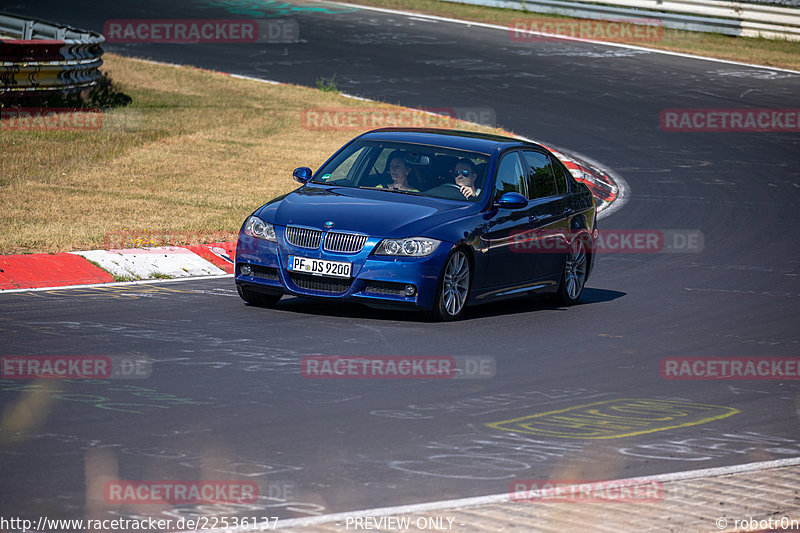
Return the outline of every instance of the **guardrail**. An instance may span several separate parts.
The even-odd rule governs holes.
[[[717,33],[739,36],[794,40],[800,40],[800,9],[759,4],[741,3],[717,0],[599,0],[555,0],[515,1],[503,0],[441,0],[457,3],[503,8],[532,12],[583,18],[610,20],[619,20],[624,18],[659,19],[665,28]]]
[[[97,83],[102,77],[99,68],[102,64],[102,44],[105,40],[101,34],[36,20],[0,13],[0,93],[32,93],[40,91],[54,91],[69,92],[89,87]]]

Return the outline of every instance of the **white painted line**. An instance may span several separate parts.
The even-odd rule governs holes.
[[[382,103],[375,100],[370,99],[358,96],[348,94],[344,93],[340,93],[340,95],[346,98],[369,102]],[[385,105],[389,105],[391,104],[387,104]]]
[[[721,63],[795,74],[800,74],[800,71],[734,61],[678,52],[650,48],[627,44],[593,40],[527,30],[518,30],[525,33],[567,40],[642,51],[687,58]],[[476,26],[509,31],[508,27],[493,24],[452,18],[398,10],[341,2],[327,1],[323,0],[322,3],[400,15],[408,17],[422,18],[471,26]],[[520,12],[523,16],[525,12]]]
[[[193,65],[181,64],[160,61],[140,58],[125,56],[129,59],[155,65],[175,67],[176,68],[195,68],[209,72],[225,75],[236,78],[244,79],[252,81],[277,85],[285,85],[286,83],[278,81],[259,78],[236,74],[225,73],[220,71],[200,68]]]
[[[52,287],[45,287],[16,289],[0,290],[0,296],[7,293],[29,292],[93,288],[101,288],[133,285],[150,284],[193,281],[200,280],[219,279],[233,277],[233,274],[226,274],[222,275],[198,276],[180,278],[164,279],[150,279],[133,281],[100,283],[92,284],[71,285]]]
[[[184,68],[190,65],[188,65],[173,63],[154,60],[142,58],[130,57],[132,60],[155,65],[168,66],[180,68]]]
[[[299,528],[345,520],[349,517],[376,517],[418,513],[429,511],[460,508],[506,502],[510,501],[509,492],[476,497],[439,501],[417,504],[335,513],[313,517],[309,517],[281,520],[277,522],[276,528]],[[728,466],[622,479],[608,481],[631,482],[631,484],[643,484],[653,481],[663,483],[701,478],[705,478],[800,465],[800,457]],[[232,529],[201,530],[191,530],[182,533],[221,533]],[[252,531],[259,530],[260,526],[235,529],[235,531]],[[570,488],[565,486],[564,490],[568,492]]]
[[[284,83],[282,82],[271,80],[242,75],[236,74],[231,74],[228,76],[235,78],[242,79],[276,85],[284,85]]]

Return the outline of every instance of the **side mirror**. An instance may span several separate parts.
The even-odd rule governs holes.
[[[306,167],[298,167],[293,172],[293,179],[298,182],[302,184],[306,184],[312,177],[312,172],[310,168]]]
[[[516,209],[526,207],[529,201],[521,194],[514,192],[509,192],[503,194],[498,201],[494,202],[494,206],[509,209]]]

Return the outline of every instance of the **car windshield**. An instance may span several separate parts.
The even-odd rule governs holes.
[[[312,182],[355,188],[368,188],[447,199],[475,202],[483,196],[487,165],[489,157],[485,154],[427,145],[393,142],[355,141],[349,145],[317,172]]]

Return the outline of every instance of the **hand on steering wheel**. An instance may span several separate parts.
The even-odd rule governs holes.
[[[456,185],[458,186],[460,191],[465,197],[465,198],[469,198],[472,196],[477,196],[477,195],[476,191],[472,188],[465,185],[459,185],[461,186]]]

